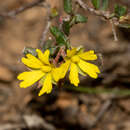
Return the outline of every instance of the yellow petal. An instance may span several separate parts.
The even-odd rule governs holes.
[[[60,78],[61,80],[62,76],[62,69],[63,68],[60,67],[52,69],[52,74],[54,81],[58,82]]]
[[[26,65],[31,68],[38,69],[43,65],[41,61],[39,60],[34,56],[30,54],[25,55],[27,56],[27,58],[23,57],[22,60],[22,62]]]
[[[79,82],[78,73],[78,69],[76,64],[72,63],[71,62],[70,71],[69,78],[71,83],[75,85],[76,86],[78,86]]]
[[[71,49],[73,50],[69,50],[68,48],[67,53],[67,57],[71,57],[76,54],[77,49],[75,48]]]
[[[44,72],[49,72],[53,69],[49,66],[43,66],[45,65],[41,66],[41,70]]]
[[[95,55],[93,50],[92,50],[79,54],[79,57],[83,59],[84,60],[96,60],[97,58],[96,53]]]
[[[20,83],[20,87],[24,88],[28,87],[32,85],[39,80],[46,74],[39,70],[31,70],[33,71],[24,72],[20,74],[19,74],[17,78],[20,80],[24,80]]]
[[[70,60],[67,60],[65,63],[61,64],[60,68],[61,66],[61,78],[64,78],[69,68],[70,64]]]
[[[78,55],[74,55],[74,57],[73,55],[71,59],[72,61],[72,62],[76,63],[80,61],[80,59]]]
[[[40,49],[36,49],[36,51],[38,54],[38,58],[45,64],[50,65],[49,60],[50,51],[48,50],[47,50],[43,53]]]
[[[87,74],[81,70],[79,66],[77,64],[78,72],[79,74],[83,76],[86,76]]]
[[[52,78],[50,73],[48,73],[45,78],[42,89],[40,90],[39,95],[40,96],[44,94],[45,93],[49,94],[52,90],[52,81],[51,83]]]
[[[81,70],[88,74],[89,76],[93,78],[97,78],[98,76],[97,72],[98,73],[100,73],[100,72],[99,68],[95,65],[84,61],[82,60],[80,60],[80,62],[78,64]]]

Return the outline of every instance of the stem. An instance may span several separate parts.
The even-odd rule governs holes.
[[[72,85],[66,84],[65,86],[68,90],[77,91],[82,93],[95,94],[109,93],[112,94],[110,93],[114,94],[112,93],[122,96],[126,96],[130,95],[130,90],[128,89],[114,89],[108,88],[110,89],[106,88],[95,88],[83,86],[82,87],[78,86],[80,87],[75,87]]]

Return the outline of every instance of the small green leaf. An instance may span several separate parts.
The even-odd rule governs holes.
[[[119,5],[115,5],[115,14],[118,18],[119,17],[123,16],[126,12],[127,8],[124,6]]]
[[[106,10],[108,8],[109,0],[102,0],[102,10]]]
[[[53,44],[54,40],[50,40],[50,39],[46,41],[42,49],[43,51],[43,52],[47,49],[49,49],[50,53],[50,56],[54,56],[55,53],[58,47]]]
[[[75,21],[76,25],[78,23],[83,23],[87,22],[87,18],[85,16],[78,14],[76,14],[75,17]]]
[[[52,8],[51,11],[51,17],[55,17],[58,16],[58,12],[56,8]]]
[[[64,0],[64,11],[69,14],[73,13],[72,12],[72,0]]]
[[[59,46],[63,46],[63,45],[67,47],[68,49],[69,45],[69,42],[68,44],[67,38],[64,34],[64,33],[60,31],[57,27],[53,26],[50,28],[50,31],[52,34],[56,39],[56,41]]]
[[[92,3],[95,8],[98,9],[100,8],[100,0],[92,0]]]
[[[109,19],[113,19],[111,18],[115,17],[115,13],[111,13],[113,14],[110,14]]]
[[[63,30],[66,35],[68,36],[70,32],[70,27],[71,29],[70,22],[68,21],[63,21],[63,25],[61,26],[63,26]]]
[[[27,47],[25,47],[23,51],[23,53],[26,57],[27,54],[32,54],[33,56],[37,56],[37,53],[35,48]]]
[[[75,24],[82,23],[83,23],[87,22],[87,18],[84,16],[80,14],[78,14],[74,15],[69,21],[63,21],[63,24],[62,25],[64,33],[68,36],[70,32],[71,27]]]
[[[47,40],[42,48],[43,50],[44,51],[49,48],[53,47],[53,40]]]

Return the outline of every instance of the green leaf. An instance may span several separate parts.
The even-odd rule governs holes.
[[[72,12],[72,0],[64,0],[64,11],[69,14],[73,13]]]
[[[123,16],[126,12],[127,8],[124,6],[119,5],[115,5],[115,11],[114,9],[115,13],[115,14],[118,18],[119,17]]]
[[[55,41],[51,40],[47,40],[44,45],[42,49],[44,51],[47,49],[51,50],[50,51],[50,55],[53,56],[57,48],[57,46],[54,46],[53,43]]]
[[[108,8],[109,0],[102,0],[102,10],[106,10]]]
[[[71,29],[70,22],[68,21],[63,21],[63,25],[61,26],[63,26],[63,30],[66,35],[68,36],[70,32],[70,27]]]
[[[62,25],[64,33],[68,36],[70,32],[70,29],[74,24],[83,23],[87,22],[87,18],[85,16],[78,14],[77,14],[70,19],[72,20],[67,21],[63,21],[63,24]]]
[[[42,48],[44,52],[46,49],[48,49],[54,46],[53,44],[53,40],[49,40],[51,39],[47,40]]]
[[[59,15],[59,14],[56,8],[52,8],[51,11],[51,17],[53,18]]]
[[[78,14],[77,14],[73,17],[75,17],[75,21],[76,25],[78,23],[83,23],[87,22],[87,18],[85,16]]]
[[[35,48],[27,47],[25,47],[23,51],[23,53],[26,57],[27,54],[32,54],[33,56],[37,56],[37,53]]]
[[[87,18],[84,16],[80,14],[78,14],[74,15],[69,21],[63,21],[62,28],[63,28],[63,32],[68,36],[70,32],[71,27],[75,24],[82,23],[83,23],[87,22]]]
[[[98,9],[100,8],[100,0],[92,0],[92,3],[95,8]]]
[[[67,38],[64,34],[64,33],[60,31],[57,27],[53,26],[50,28],[50,31],[55,38],[57,43],[59,46],[63,46],[63,45],[67,47],[68,49],[69,45],[69,42],[68,44]]]

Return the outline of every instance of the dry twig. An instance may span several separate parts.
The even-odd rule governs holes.
[[[46,3],[42,6],[45,7],[46,7],[47,11],[47,22],[46,26],[43,30],[43,31],[39,45],[40,49],[41,48],[44,46],[47,35],[48,32],[51,25],[51,15],[50,17],[51,14],[50,9],[50,5],[47,3]]]
[[[38,5],[44,1],[45,0],[37,0],[33,2],[25,5],[21,7],[16,9],[16,10],[11,11],[7,13],[1,13],[0,15],[1,17],[14,18],[16,15],[21,13],[33,7]]]
[[[104,114],[108,109],[112,103],[112,99],[107,99],[109,100],[106,100],[98,114],[95,121],[89,126],[89,128],[93,128],[98,122],[102,117]]]
[[[76,1],[83,9],[88,11],[98,16],[102,16],[103,18],[108,19],[110,18],[110,16],[109,12],[107,12],[96,10],[95,9],[90,7],[81,0],[76,0]]]
[[[98,114],[97,115],[96,119],[95,120],[89,127],[90,128],[92,128],[97,125],[97,124],[101,119],[106,112],[107,112],[108,108],[112,105],[113,101],[114,100],[120,98],[120,97],[114,94],[112,95],[111,96],[111,97],[105,101],[100,110]]]
[[[112,26],[112,30],[115,42],[116,41],[118,41],[117,34],[115,28],[115,26],[112,19],[111,18],[110,22]]]

